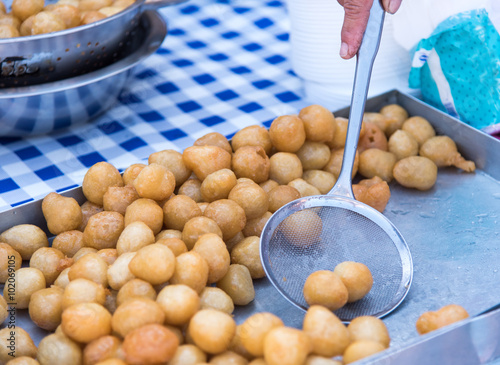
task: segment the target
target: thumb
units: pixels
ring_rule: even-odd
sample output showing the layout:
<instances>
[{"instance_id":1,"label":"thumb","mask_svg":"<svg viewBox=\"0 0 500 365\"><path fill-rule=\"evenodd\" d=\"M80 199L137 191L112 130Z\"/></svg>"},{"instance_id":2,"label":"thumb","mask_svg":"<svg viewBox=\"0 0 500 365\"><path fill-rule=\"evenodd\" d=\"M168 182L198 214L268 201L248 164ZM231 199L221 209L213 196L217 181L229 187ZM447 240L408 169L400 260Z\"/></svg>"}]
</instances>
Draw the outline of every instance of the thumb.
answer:
<instances>
[{"instance_id":1,"label":"thumb","mask_svg":"<svg viewBox=\"0 0 500 365\"><path fill-rule=\"evenodd\" d=\"M360 46L369 17L371 6L374 0L344 0L343 3L345 13L344 20L341 32L341 41L342 43L340 52L340 56L345 59L350 59L356 54Z\"/></svg>"}]
</instances>

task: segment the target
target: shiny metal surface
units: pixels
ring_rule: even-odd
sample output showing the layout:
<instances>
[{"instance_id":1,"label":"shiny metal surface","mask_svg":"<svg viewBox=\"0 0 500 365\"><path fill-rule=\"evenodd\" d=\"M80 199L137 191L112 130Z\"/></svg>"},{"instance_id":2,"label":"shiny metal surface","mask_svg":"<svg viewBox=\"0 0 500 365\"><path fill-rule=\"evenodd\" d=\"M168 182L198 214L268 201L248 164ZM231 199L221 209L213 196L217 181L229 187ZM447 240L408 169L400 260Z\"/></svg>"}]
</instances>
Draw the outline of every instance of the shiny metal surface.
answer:
<instances>
[{"instance_id":1,"label":"shiny metal surface","mask_svg":"<svg viewBox=\"0 0 500 365\"><path fill-rule=\"evenodd\" d=\"M500 280L500 213L500 165L497 160L500 155L500 141L456 120L415 98L397 91L392 91L367 100L366 111L377 111L386 104L396 103L406 108L412 116L421 115L428 119L439 134L446 134L456 141L460 151L466 158L476 161L478 169L474 174L463 173L453 167L440 169L435 187L425 192L404 188L395 183L390 183L391 197L384 213L405 237L412 254L414 269L412 288L401 305L384 319L391 337L391 348L379 356L396 352L426 338L418 335L415 329L415 321L425 311L434 310L451 303L461 304L473 317L500 302L499 284ZM276 314L289 326L301 328L304 312L292 305L277 292L267 278L254 281L256 292L255 300L246 306L237 306L234 313L235 320L240 324L253 313L267 311ZM0 213L0 232L15 224L30 223L44 225L40 201L35 201ZM464 350L462 358L456 359L449 354L449 348L458 351L455 342L448 347L434 346L435 354L439 364L470 365L467 355L476 350L469 347ZM37 344L46 333L31 322L26 310L18 310L16 314L16 324L29 332ZM476 331L471 331L476 341L484 341L493 352L500 336L496 336L493 340ZM80 187L62 194L75 197L80 203L84 200ZM488 333L498 333L490 313L487 318ZM335 115L347 117L349 109L335 111ZM370 358L362 364L372 364L376 358ZM499 364L500 361L491 359L487 363ZM436 362L419 362L419 364L436 364Z\"/></svg>"},{"instance_id":2,"label":"shiny metal surface","mask_svg":"<svg viewBox=\"0 0 500 365\"><path fill-rule=\"evenodd\" d=\"M0 89L44 83L55 81L84 74L106 66L113 63L127 55L128 44L133 38L133 30L138 26L141 13L147 9L152 9L179 3L186 0L137 0L134 4L119 13L93 23L52 33L6 39L0 39ZM12 1L8 0L4 3L9 11ZM57 1L49 0L46 5Z\"/></svg>"},{"instance_id":3,"label":"shiny metal surface","mask_svg":"<svg viewBox=\"0 0 500 365\"><path fill-rule=\"evenodd\" d=\"M151 11L145 11L142 16L138 27L131 32L131 38L124 49L128 55L115 63L95 71L67 79L36 85L4 89L0 89L0 136L24 136L44 133L73 125L84 123L104 112L116 101L119 94L123 88L132 68L158 49L165 37L167 32L165 22L157 12Z\"/></svg>"}]
</instances>

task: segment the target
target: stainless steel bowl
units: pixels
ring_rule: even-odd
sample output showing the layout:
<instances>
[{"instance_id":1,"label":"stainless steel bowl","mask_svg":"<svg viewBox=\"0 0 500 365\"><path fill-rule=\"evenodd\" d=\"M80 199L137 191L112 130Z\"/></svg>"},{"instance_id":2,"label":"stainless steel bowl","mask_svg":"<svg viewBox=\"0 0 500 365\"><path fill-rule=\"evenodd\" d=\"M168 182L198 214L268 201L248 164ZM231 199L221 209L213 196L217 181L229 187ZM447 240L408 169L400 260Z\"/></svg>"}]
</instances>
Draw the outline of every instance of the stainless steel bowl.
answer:
<instances>
[{"instance_id":1,"label":"stainless steel bowl","mask_svg":"<svg viewBox=\"0 0 500 365\"><path fill-rule=\"evenodd\" d=\"M166 23L158 12L147 10L142 13L138 27L132 31L130 40L125 46L125 52L127 56L108 66L86 74L75 77L53 82L29 86L0 89L0 136L20 137L46 133L67 127L87 122L109 109L116 101L130 74L132 68L156 51L164 40L167 33Z\"/></svg>"},{"instance_id":2,"label":"stainless steel bowl","mask_svg":"<svg viewBox=\"0 0 500 365\"><path fill-rule=\"evenodd\" d=\"M127 54L126 50L127 44L132 38L132 32L137 26L142 12L180 3L186 0L136 0L131 6L114 15L93 23L51 33L4 39L0 39L0 88L7 88L32 85L60 80L76 76L99 69L115 62ZM6 7L10 9L12 0L4 0ZM53 3L57 0L45 0L46 5Z\"/></svg>"}]
</instances>

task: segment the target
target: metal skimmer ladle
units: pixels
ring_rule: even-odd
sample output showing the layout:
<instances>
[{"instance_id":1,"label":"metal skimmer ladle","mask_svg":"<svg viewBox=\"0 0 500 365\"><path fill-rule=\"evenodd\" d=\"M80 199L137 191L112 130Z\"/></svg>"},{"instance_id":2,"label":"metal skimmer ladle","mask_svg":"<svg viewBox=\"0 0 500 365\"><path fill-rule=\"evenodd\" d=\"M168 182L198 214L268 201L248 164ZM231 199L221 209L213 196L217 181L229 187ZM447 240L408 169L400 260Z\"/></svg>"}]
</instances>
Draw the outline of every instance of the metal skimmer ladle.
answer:
<instances>
[{"instance_id":1,"label":"metal skimmer ladle","mask_svg":"<svg viewBox=\"0 0 500 365\"><path fill-rule=\"evenodd\" d=\"M381 317L391 312L403 301L410 287L413 271L412 258L406 242L394 225L383 215L374 209L355 200L352 188L352 172L373 63L379 46L385 13L379 1L375 0L370 12L370 17L357 58L356 69L343 162L339 177L335 185L327 195L303 197L287 204L274 213L267 223L261 235L260 253L263 266L268 278L277 290L289 301L297 307L307 311L308 306L303 295L303 287L308 275L319 270L333 270L338 263L345 261L354 261L364 263L371 271L374 281L371 291L361 300L346 305L334 312L344 323L364 314Z\"/></svg>"}]
</instances>

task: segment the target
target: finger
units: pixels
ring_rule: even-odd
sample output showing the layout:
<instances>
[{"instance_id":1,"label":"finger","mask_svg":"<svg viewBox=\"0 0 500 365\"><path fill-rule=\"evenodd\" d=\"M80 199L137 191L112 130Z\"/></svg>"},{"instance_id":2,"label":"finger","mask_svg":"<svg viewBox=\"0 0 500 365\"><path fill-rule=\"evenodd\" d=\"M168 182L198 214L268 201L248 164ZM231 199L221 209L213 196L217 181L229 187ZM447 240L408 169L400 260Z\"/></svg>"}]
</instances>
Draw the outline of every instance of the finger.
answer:
<instances>
[{"instance_id":1,"label":"finger","mask_svg":"<svg viewBox=\"0 0 500 365\"><path fill-rule=\"evenodd\" d=\"M340 56L345 59L350 59L356 54L360 46L369 17L371 6L374 0L344 0L344 7L345 15L341 33L341 45Z\"/></svg>"},{"instance_id":2,"label":"finger","mask_svg":"<svg viewBox=\"0 0 500 365\"><path fill-rule=\"evenodd\" d=\"M399 8L401 5L402 0L382 0L382 3L384 8L388 13L392 14L396 13Z\"/></svg>"}]
</instances>

